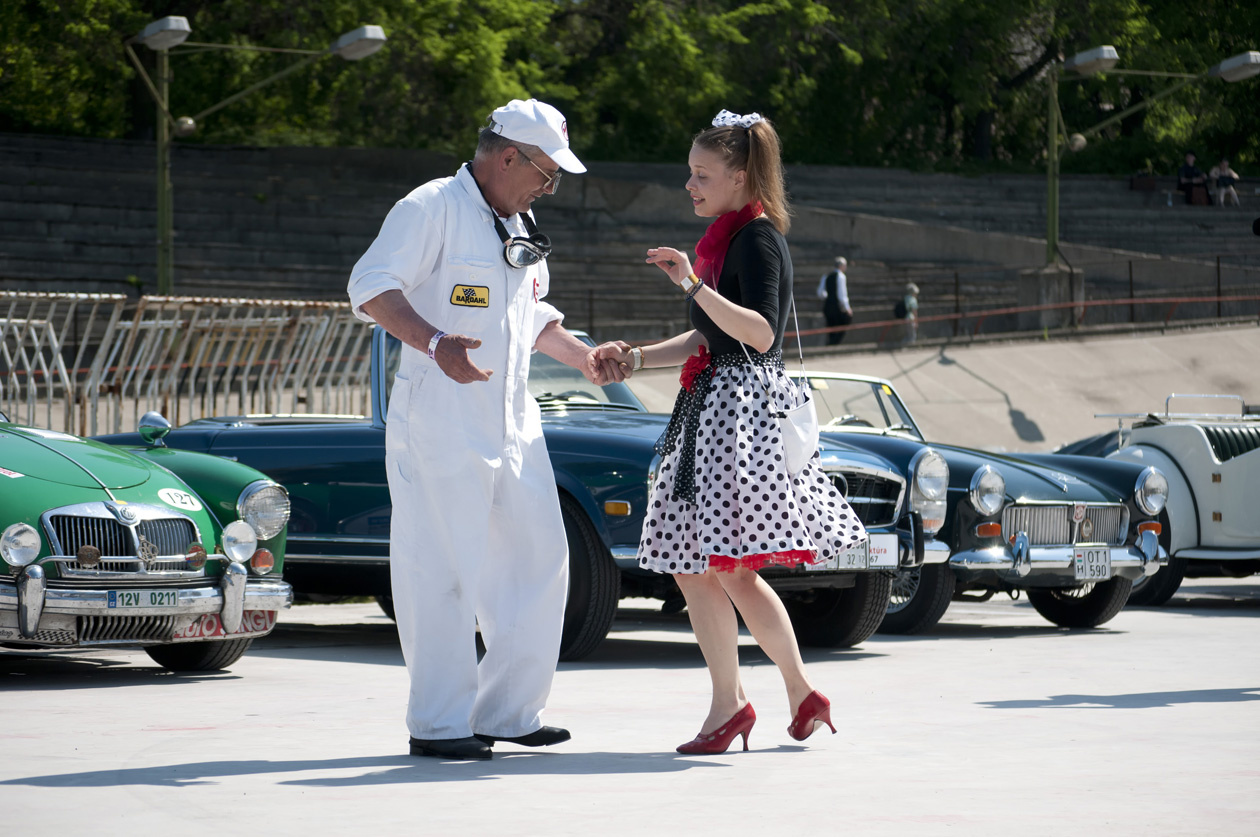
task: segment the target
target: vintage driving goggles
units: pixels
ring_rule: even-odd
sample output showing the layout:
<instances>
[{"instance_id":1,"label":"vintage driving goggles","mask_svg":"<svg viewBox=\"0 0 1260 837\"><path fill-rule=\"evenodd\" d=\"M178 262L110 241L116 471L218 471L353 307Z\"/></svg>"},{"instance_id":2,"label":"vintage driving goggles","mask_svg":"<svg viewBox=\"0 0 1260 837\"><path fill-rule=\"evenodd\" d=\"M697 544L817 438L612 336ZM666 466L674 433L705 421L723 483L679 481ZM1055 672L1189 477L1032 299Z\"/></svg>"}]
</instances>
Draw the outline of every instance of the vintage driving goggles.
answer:
<instances>
[{"instance_id":1,"label":"vintage driving goggles","mask_svg":"<svg viewBox=\"0 0 1260 837\"><path fill-rule=\"evenodd\" d=\"M531 217L525 213L520 213L520 217L528 233L528 236L510 236L497 214L493 212L495 228L503 243L503 257L510 266L518 269L531 266L548 257L552 251L552 245L548 236L539 232Z\"/></svg>"}]
</instances>

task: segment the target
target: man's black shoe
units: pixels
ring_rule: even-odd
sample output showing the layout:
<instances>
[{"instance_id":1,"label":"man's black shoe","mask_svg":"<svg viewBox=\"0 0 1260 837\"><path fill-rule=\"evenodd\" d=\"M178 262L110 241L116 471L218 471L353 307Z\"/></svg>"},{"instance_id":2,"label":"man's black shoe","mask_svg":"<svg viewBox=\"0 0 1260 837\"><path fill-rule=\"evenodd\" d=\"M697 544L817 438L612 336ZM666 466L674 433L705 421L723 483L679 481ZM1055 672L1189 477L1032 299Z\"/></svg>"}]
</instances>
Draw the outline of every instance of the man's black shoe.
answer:
<instances>
[{"instance_id":1,"label":"man's black shoe","mask_svg":"<svg viewBox=\"0 0 1260 837\"><path fill-rule=\"evenodd\" d=\"M529 747L547 746L570 740L571 736L569 731L558 727L544 726L535 731L518 737L495 737L479 734L473 736L488 745L492 745L498 742L507 742Z\"/></svg>"},{"instance_id":2,"label":"man's black shoe","mask_svg":"<svg viewBox=\"0 0 1260 837\"><path fill-rule=\"evenodd\" d=\"M489 743L477 737L469 737L454 739L442 739L426 740L410 737L410 754L414 756L426 756L454 760L480 760L491 759L493 754Z\"/></svg>"}]
</instances>

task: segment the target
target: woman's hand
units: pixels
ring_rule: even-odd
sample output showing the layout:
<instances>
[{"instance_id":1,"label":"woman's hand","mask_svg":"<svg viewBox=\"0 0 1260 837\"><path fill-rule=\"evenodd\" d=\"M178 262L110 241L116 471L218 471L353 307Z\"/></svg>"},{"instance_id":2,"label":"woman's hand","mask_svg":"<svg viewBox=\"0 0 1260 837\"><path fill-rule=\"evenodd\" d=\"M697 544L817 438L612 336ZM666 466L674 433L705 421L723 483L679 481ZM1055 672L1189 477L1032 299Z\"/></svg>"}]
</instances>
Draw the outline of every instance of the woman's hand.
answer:
<instances>
[{"instance_id":1,"label":"woman's hand","mask_svg":"<svg viewBox=\"0 0 1260 837\"><path fill-rule=\"evenodd\" d=\"M692 274L693 270L689 257L683 252L673 248L665 247L648 249L646 263L655 264L664 271L676 285L681 284L682 280Z\"/></svg>"}]
</instances>

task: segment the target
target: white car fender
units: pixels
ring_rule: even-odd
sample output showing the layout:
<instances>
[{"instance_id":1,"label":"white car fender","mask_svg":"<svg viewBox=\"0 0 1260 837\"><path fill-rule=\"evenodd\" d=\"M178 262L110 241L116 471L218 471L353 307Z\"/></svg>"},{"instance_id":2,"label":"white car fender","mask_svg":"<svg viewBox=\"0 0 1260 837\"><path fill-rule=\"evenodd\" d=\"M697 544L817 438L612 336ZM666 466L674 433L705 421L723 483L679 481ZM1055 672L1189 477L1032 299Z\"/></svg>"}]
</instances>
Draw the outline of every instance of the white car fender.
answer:
<instances>
[{"instance_id":1,"label":"white car fender","mask_svg":"<svg viewBox=\"0 0 1260 837\"><path fill-rule=\"evenodd\" d=\"M1200 542L1199 523L1194 495L1182 470L1172 458L1158 449L1141 444L1133 444L1107 455L1108 459L1125 461L1155 467L1163 473L1168 482L1168 498L1166 508L1171 531L1169 555L1174 556L1179 550L1196 545Z\"/></svg>"}]
</instances>

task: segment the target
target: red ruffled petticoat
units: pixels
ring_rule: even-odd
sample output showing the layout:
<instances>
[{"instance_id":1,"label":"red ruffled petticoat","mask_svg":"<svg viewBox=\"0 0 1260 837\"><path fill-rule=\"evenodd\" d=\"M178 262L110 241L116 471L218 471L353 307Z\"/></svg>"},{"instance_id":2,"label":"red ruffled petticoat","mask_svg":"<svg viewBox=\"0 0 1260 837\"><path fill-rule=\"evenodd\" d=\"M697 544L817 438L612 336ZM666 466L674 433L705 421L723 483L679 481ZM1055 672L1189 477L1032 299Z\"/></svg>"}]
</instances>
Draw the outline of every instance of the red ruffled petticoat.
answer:
<instances>
[{"instance_id":1,"label":"red ruffled petticoat","mask_svg":"<svg viewBox=\"0 0 1260 837\"><path fill-rule=\"evenodd\" d=\"M739 568L755 570L768 566L784 566L793 567L803 563L807 564L816 562L817 554L812 550L791 550L781 552L765 553L750 555L740 559L729 556L714 554L709 556L709 567L719 572L733 572Z\"/></svg>"}]
</instances>

